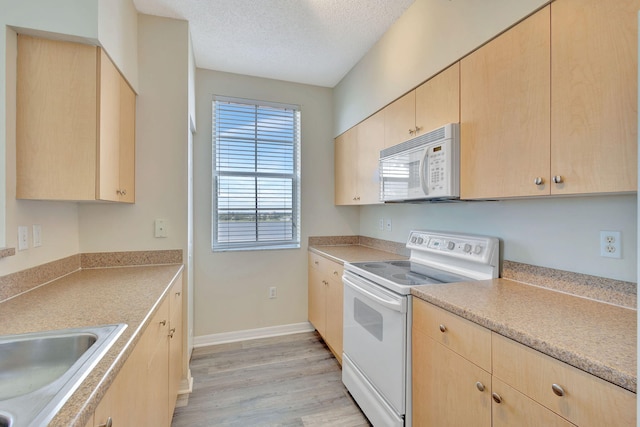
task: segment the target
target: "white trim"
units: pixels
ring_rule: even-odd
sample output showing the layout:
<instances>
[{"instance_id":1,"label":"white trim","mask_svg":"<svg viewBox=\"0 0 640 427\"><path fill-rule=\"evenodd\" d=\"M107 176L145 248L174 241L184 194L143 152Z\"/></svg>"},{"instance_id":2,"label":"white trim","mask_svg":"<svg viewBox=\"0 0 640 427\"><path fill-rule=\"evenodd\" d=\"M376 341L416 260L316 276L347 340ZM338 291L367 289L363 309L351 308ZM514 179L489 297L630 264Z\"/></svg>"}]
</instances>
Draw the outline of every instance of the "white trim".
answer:
<instances>
[{"instance_id":1,"label":"white trim","mask_svg":"<svg viewBox=\"0 0 640 427\"><path fill-rule=\"evenodd\" d=\"M193 344L195 348L203 347L213 345L240 341L286 335L312 331L316 329L308 322L299 323L239 331L228 332L194 337Z\"/></svg>"},{"instance_id":2,"label":"white trim","mask_svg":"<svg viewBox=\"0 0 640 427\"><path fill-rule=\"evenodd\" d=\"M188 370L186 379L183 378L179 387L178 394L178 396L182 395L189 394L193 391L193 378L191 374L191 370L189 368Z\"/></svg>"}]
</instances>

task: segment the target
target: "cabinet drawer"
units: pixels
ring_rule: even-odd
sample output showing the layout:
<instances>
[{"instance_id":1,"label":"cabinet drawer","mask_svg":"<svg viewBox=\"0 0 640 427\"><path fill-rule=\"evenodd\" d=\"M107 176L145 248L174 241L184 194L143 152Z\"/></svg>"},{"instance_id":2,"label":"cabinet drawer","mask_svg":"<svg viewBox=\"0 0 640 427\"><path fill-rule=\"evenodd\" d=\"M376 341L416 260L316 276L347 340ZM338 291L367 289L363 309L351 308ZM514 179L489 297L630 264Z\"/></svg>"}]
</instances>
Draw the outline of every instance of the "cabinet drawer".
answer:
<instances>
[{"instance_id":1,"label":"cabinet drawer","mask_svg":"<svg viewBox=\"0 0 640 427\"><path fill-rule=\"evenodd\" d=\"M474 323L419 299L413 298L413 328L424 333L485 370L491 373L491 332L487 329Z\"/></svg>"},{"instance_id":2,"label":"cabinet drawer","mask_svg":"<svg viewBox=\"0 0 640 427\"><path fill-rule=\"evenodd\" d=\"M514 426L523 427L537 427L541 426L550 427L573 427L574 425L555 413L494 377L492 380L492 394L498 398L492 405L492 413L493 427L510 427Z\"/></svg>"},{"instance_id":3,"label":"cabinet drawer","mask_svg":"<svg viewBox=\"0 0 640 427\"><path fill-rule=\"evenodd\" d=\"M315 253L309 252L309 264L311 268L316 268L320 271L321 275L328 279L333 280L340 283L342 282L342 275L344 269L342 265L334 261L332 261L322 256Z\"/></svg>"},{"instance_id":4,"label":"cabinet drawer","mask_svg":"<svg viewBox=\"0 0 640 427\"><path fill-rule=\"evenodd\" d=\"M636 394L601 379L514 341L494 333L493 340L493 373L495 377L507 383L568 420L582 427L611 425L612 426L636 426ZM555 385L561 387L564 395L558 396L552 388Z\"/></svg>"}]
</instances>

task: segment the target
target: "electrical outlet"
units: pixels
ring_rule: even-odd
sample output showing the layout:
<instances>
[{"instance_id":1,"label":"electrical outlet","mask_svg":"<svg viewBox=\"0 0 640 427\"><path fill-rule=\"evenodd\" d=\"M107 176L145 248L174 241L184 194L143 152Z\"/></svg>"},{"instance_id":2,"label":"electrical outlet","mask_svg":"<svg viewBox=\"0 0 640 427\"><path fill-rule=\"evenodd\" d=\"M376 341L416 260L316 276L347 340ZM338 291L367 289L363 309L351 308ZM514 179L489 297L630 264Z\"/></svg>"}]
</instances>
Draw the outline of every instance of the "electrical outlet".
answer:
<instances>
[{"instance_id":1,"label":"electrical outlet","mask_svg":"<svg viewBox=\"0 0 640 427\"><path fill-rule=\"evenodd\" d=\"M391 218L387 218L386 220L386 224L385 225L386 231L392 231L392 220Z\"/></svg>"},{"instance_id":2,"label":"electrical outlet","mask_svg":"<svg viewBox=\"0 0 640 427\"><path fill-rule=\"evenodd\" d=\"M269 299L273 299L277 298L277 288L275 287L269 287L269 296L268 294Z\"/></svg>"},{"instance_id":3,"label":"electrical outlet","mask_svg":"<svg viewBox=\"0 0 640 427\"><path fill-rule=\"evenodd\" d=\"M379 230L384 230L385 227L384 218L380 218L379 221L379 225L378 223Z\"/></svg>"},{"instance_id":4,"label":"electrical outlet","mask_svg":"<svg viewBox=\"0 0 640 427\"><path fill-rule=\"evenodd\" d=\"M619 259L622 258L621 247L621 231L600 231L600 255L603 257L615 258Z\"/></svg>"}]
</instances>

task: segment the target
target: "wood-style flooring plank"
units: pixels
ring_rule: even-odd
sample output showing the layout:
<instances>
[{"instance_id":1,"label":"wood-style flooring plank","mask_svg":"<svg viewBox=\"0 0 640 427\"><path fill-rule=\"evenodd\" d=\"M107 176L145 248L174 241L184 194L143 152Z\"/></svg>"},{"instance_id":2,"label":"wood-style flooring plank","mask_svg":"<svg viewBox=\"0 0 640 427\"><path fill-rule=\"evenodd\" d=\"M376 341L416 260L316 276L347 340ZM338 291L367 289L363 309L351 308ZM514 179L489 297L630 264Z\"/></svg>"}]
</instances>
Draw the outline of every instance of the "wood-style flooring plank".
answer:
<instances>
[{"instance_id":1,"label":"wood-style flooring plank","mask_svg":"<svg viewBox=\"0 0 640 427\"><path fill-rule=\"evenodd\" d=\"M190 366L194 381L194 387L186 405L175 409L172 427L247 426L357 427L370 425L341 382L341 368L317 332L311 332L212 346L194 350Z\"/></svg>"}]
</instances>

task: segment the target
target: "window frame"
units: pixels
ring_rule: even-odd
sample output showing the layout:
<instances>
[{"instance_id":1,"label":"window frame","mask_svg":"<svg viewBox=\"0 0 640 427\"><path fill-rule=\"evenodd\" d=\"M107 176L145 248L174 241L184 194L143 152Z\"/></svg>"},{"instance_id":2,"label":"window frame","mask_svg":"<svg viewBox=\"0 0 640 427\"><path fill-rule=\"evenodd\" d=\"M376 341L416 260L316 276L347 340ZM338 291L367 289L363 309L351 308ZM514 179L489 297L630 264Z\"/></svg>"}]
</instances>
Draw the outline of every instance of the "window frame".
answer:
<instances>
[{"instance_id":1,"label":"window frame","mask_svg":"<svg viewBox=\"0 0 640 427\"><path fill-rule=\"evenodd\" d=\"M301 192L301 109L299 105L224 96L214 95L212 102L212 158L212 212L211 217L212 223L211 246L213 252L291 249L300 248L301 232L300 228L301 214L301 206L300 202ZM292 157L293 169L291 173L281 172L261 172L257 170L250 172L220 172L217 167L217 146L219 137L217 127L217 104L238 104L256 107L272 108L292 111L293 125L293 152ZM258 228L260 223L259 215L259 208L257 204L259 190L257 184L255 188L256 203L254 207L256 231L256 241L228 242L218 242L219 218L220 214L218 203L219 183L220 177L235 177L252 177L256 179L261 178L291 179L291 222L292 232L291 239L279 240L259 240ZM257 148L260 140L256 134L253 145Z\"/></svg>"}]
</instances>

